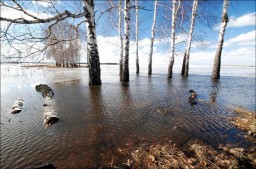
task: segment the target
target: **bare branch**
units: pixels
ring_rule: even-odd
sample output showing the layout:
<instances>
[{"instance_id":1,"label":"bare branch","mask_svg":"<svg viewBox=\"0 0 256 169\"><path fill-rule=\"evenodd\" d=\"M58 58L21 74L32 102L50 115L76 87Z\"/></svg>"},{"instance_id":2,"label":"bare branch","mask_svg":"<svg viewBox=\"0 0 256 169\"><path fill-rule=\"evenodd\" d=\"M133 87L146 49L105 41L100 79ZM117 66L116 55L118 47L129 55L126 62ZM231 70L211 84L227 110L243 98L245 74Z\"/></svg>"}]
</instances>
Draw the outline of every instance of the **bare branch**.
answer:
<instances>
[{"instance_id":1,"label":"bare branch","mask_svg":"<svg viewBox=\"0 0 256 169\"><path fill-rule=\"evenodd\" d=\"M15 9L18 10L22 12L28 16L29 16L37 20L39 20L41 19L29 13L25 10L24 10L20 4L15 1L17 0L11 0L19 7Z\"/></svg>"},{"instance_id":2,"label":"bare branch","mask_svg":"<svg viewBox=\"0 0 256 169\"><path fill-rule=\"evenodd\" d=\"M135 6L130 6L130 9L134 8L137 9L135 8L147 11L152 11L152 10L145 8L147 7L142 6L138 5L140 6L133 5Z\"/></svg>"},{"instance_id":3,"label":"bare branch","mask_svg":"<svg viewBox=\"0 0 256 169\"><path fill-rule=\"evenodd\" d=\"M59 13L59 14L52 17L51 17L44 19L39 18L34 20L29 20L22 18L13 19L2 17L0 17L0 21L5 21L13 23L24 24L34 24L45 23L50 22L56 20L63 20L69 17L74 18L79 18L84 16L84 12L77 14L73 14L67 10L66 10L61 13ZM32 16L31 14L28 15L27 12L25 13L26 15L30 16L30 15ZM24 10L23 12L23 14L25 10L23 8L22 10ZM34 16L32 17L34 18L38 18Z\"/></svg>"},{"instance_id":4,"label":"bare branch","mask_svg":"<svg viewBox=\"0 0 256 169\"><path fill-rule=\"evenodd\" d=\"M99 19L105 14L113 10L114 9L118 8L118 6L111 6L111 7L106 9L105 11L101 12L99 16L96 21L97 23ZM111 4L113 5L112 2Z\"/></svg>"}]
</instances>

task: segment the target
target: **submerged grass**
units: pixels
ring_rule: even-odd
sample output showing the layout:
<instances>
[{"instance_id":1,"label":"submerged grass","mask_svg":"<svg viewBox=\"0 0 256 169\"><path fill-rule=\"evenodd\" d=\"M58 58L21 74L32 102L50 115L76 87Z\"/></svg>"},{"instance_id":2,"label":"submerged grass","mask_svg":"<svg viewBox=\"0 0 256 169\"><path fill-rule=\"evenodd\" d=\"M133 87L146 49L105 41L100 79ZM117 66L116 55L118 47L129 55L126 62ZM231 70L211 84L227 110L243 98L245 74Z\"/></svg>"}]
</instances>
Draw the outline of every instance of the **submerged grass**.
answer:
<instances>
[{"instance_id":1,"label":"submerged grass","mask_svg":"<svg viewBox=\"0 0 256 169\"><path fill-rule=\"evenodd\" d=\"M246 132L248 134L244 137L251 142L255 144L256 144L256 112L252 112L247 110L240 107L238 107L233 110L235 116L228 118L228 120L229 120L239 129Z\"/></svg>"},{"instance_id":2,"label":"submerged grass","mask_svg":"<svg viewBox=\"0 0 256 169\"><path fill-rule=\"evenodd\" d=\"M246 150L242 148L233 148L230 146L221 147L217 150L206 144L198 140L190 140L186 145L182 147L178 147L174 144L171 143L162 145L158 144L152 145L142 144L134 148L120 148L113 154L108 158L107 165L99 168L107 168L111 169L115 168L140 169L167 169L171 168L176 169L199 169L203 168L214 169L244 168L256 168L256 157L255 148L253 148Z\"/></svg>"},{"instance_id":3,"label":"submerged grass","mask_svg":"<svg viewBox=\"0 0 256 169\"><path fill-rule=\"evenodd\" d=\"M219 145L218 149L215 149L211 146L199 140L189 140L183 147L179 147L170 141L168 144L152 144L142 143L134 147L130 145L126 147L122 148L118 148L113 154L106 159L106 166L101 168L116 168L139 169L167 169L171 168L176 169L199 169L203 168L214 169L249 168L256 168L256 148L255 146L243 148L239 147L235 147L230 145ZM247 132L248 137L245 137L255 145L255 139L256 133L255 129L256 121L255 116L255 112L251 112L239 107L232 111L235 112L235 116L228 118L237 128Z\"/></svg>"}]
</instances>

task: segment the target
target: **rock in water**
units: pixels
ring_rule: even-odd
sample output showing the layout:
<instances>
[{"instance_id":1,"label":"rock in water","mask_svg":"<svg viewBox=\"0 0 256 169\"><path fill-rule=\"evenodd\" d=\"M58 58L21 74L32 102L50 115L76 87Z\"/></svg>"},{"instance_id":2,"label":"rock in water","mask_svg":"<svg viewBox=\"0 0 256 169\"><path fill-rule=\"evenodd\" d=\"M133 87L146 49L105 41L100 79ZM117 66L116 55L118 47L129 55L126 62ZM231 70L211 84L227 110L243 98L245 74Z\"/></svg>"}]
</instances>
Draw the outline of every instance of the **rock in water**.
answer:
<instances>
[{"instance_id":1,"label":"rock in water","mask_svg":"<svg viewBox=\"0 0 256 169\"><path fill-rule=\"evenodd\" d=\"M11 111L12 114L16 114L22 111L23 107L23 105L24 99L22 98L18 98L12 108Z\"/></svg>"},{"instance_id":2,"label":"rock in water","mask_svg":"<svg viewBox=\"0 0 256 169\"><path fill-rule=\"evenodd\" d=\"M191 103L191 105L197 104L196 99L197 95L195 91L191 89L190 88L189 93L191 93L190 97L189 98L189 103Z\"/></svg>"},{"instance_id":3,"label":"rock in water","mask_svg":"<svg viewBox=\"0 0 256 169\"><path fill-rule=\"evenodd\" d=\"M195 90L191 89L190 88L189 93L197 93L193 91Z\"/></svg>"},{"instance_id":4,"label":"rock in water","mask_svg":"<svg viewBox=\"0 0 256 169\"><path fill-rule=\"evenodd\" d=\"M50 87L45 84L38 84L40 85L36 85L35 89L37 90L35 91L41 92L42 96L45 98L49 99L49 100L53 98L54 94L54 93Z\"/></svg>"},{"instance_id":5,"label":"rock in water","mask_svg":"<svg viewBox=\"0 0 256 169\"><path fill-rule=\"evenodd\" d=\"M155 110L156 112L162 115L164 115L168 113L169 113L168 109L160 107L157 107Z\"/></svg>"}]
</instances>

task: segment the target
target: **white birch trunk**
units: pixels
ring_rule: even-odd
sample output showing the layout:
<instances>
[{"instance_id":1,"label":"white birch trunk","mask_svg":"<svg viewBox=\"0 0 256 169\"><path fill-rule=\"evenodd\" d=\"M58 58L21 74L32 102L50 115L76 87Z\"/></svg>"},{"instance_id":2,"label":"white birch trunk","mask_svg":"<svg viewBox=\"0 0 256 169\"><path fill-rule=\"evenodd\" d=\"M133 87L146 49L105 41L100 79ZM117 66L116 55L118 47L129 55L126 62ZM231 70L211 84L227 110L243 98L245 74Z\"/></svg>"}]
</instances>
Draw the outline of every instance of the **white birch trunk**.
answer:
<instances>
[{"instance_id":1,"label":"white birch trunk","mask_svg":"<svg viewBox=\"0 0 256 169\"><path fill-rule=\"evenodd\" d=\"M155 28L156 20L157 10L158 0L155 0L154 11L153 21L152 26L151 32L152 34L150 47L149 58L148 71L148 75L151 75L152 73L152 60L153 50L153 46L155 34Z\"/></svg>"},{"instance_id":2,"label":"white birch trunk","mask_svg":"<svg viewBox=\"0 0 256 169\"><path fill-rule=\"evenodd\" d=\"M124 35L125 33L124 40L124 53L123 66L122 77L122 81L129 81L129 45L130 29L130 0L125 0L125 19L124 28L125 30Z\"/></svg>"},{"instance_id":3,"label":"white birch trunk","mask_svg":"<svg viewBox=\"0 0 256 169\"><path fill-rule=\"evenodd\" d=\"M123 65L123 44L122 29L122 0L119 0L118 7L118 18L119 16L118 20L119 18L118 23L118 29L120 44L120 60L119 64L120 68L119 67L120 71L119 69L120 73L119 72L120 76L122 75Z\"/></svg>"},{"instance_id":4,"label":"white birch trunk","mask_svg":"<svg viewBox=\"0 0 256 169\"><path fill-rule=\"evenodd\" d=\"M218 45L215 56L214 65L212 75L212 79L219 79L220 77L221 58L222 49L224 41L224 36L226 28L228 21L228 16L227 12L228 4L228 0L224 0L223 6L222 17L221 27L219 33Z\"/></svg>"},{"instance_id":5,"label":"white birch trunk","mask_svg":"<svg viewBox=\"0 0 256 169\"><path fill-rule=\"evenodd\" d=\"M139 3L138 5L138 0L136 0L136 12L135 10L136 14L136 45L135 43L136 47L136 74L139 74L139 63L138 48L138 14L139 8L138 10L139 5L138 7Z\"/></svg>"},{"instance_id":6,"label":"white birch trunk","mask_svg":"<svg viewBox=\"0 0 256 169\"><path fill-rule=\"evenodd\" d=\"M101 75L100 69L100 65L98 49L97 43L96 28L95 22L94 5L94 0L85 0L83 1L84 5L85 15L86 21L87 41L87 55L89 63L88 62L89 70L89 85L101 85L101 80L100 73Z\"/></svg>"},{"instance_id":7,"label":"white birch trunk","mask_svg":"<svg viewBox=\"0 0 256 169\"><path fill-rule=\"evenodd\" d=\"M175 40L176 36L175 38L176 21L177 12L179 8L180 0L172 0L172 21L171 38L171 53L168 69L168 78L172 78L172 73L174 61L175 44ZM178 5L177 3L178 1Z\"/></svg>"},{"instance_id":8,"label":"white birch trunk","mask_svg":"<svg viewBox=\"0 0 256 169\"><path fill-rule=\"evenodd\" d=\"M192 11L191 21L190 30L187 43L186 50L184 55L182 68L181 75L189 76L188 75L189 67L189 63L190 51L192 39L193 31L194 31L195 19L197 14L198 0L194 0Z\"/></svg>"}]
</instances>

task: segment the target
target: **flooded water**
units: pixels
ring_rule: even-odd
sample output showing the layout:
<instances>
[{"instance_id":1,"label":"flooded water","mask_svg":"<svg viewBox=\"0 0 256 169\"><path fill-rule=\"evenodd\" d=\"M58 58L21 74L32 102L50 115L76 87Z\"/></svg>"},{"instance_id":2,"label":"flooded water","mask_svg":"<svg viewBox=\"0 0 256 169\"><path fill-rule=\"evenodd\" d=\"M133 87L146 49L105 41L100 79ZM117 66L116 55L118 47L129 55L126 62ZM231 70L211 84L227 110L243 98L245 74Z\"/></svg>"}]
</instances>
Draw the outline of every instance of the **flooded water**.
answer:
<instances>
[{"instance_id":1,"label":"flooded water","mask_svg":"<svg viewBox=\"0 0 256 169\"><path fill-rule=\"evenodd\" d=\"M226 121L225 117L233 115L229 109L240 106L255 112L255 68L250 69L247 73L240 71L249 77L231 76L222 76L220 80L213 82L208 74L199 75L194 72L187 78L182 77L178 74L174 74L173 78L168 80L166 76L167 70L158 68L151 77L143 73L137 76L134 71L130 71L130 83L123 83L119 82L118 66L102 66L102 86L88 86L88 70L84 68L75 69L67 68L23 68L18 65L1 65L1 161L0 168L6 169L23 168L32 168L48 163L52 163L59 168L87 168L95 165L99 166L108 162L108 157L114 154L117 149L128 145L135 146L141 142L146 141L150 143L163 143L171 140L180 146L191 138L199 138L214 146L227 143L239 145L246 144L239 131ZM53 100L45 100L35 89L35 85L44 83L52 88L55 94ZM57 111L60 121L52 126L45 128L43 124L43 113L51 110ZM18 97L24 97L24 106L22 112L15 114L10 113L11 108ZM189 89L194 89L198 94L198 104L193 106L188 103ZM158 112L159 108L166 111L164 113ZM44 107L44 102L49 105ZM237 75L236 72L230 75Z\"/></svg>"}]
</instances>

